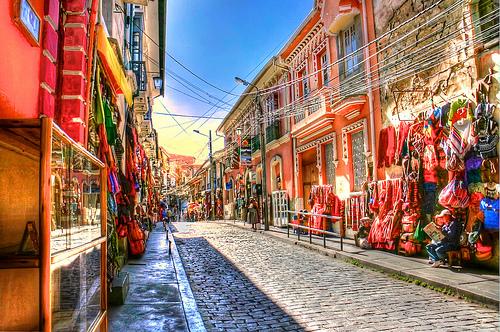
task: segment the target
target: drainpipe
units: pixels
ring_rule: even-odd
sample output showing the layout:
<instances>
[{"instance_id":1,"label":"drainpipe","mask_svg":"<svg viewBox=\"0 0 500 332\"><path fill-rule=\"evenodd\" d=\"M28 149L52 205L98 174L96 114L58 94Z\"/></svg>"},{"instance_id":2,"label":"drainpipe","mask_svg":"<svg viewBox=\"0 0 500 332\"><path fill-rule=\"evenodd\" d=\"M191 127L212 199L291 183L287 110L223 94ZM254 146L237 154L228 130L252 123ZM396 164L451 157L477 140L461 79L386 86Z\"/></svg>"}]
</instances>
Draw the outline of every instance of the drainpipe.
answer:
<instances>
[{"instance_id":1,"label":"drainpipe","mask_svg":"<svg viewBox=\"0 0 500 332\"><path fill-rule=\"evenodd\" d=\"M377 181L378 178L377 174L376 161L377 160L376 155L375 131L374 116L373 94L371 80L370 65L370 61L365 61L365 68L368 86L368 91L369 111L370 115L369 118L371 145L372 153L371 153L373 164L373 181ZM369 41L368 34L367 13L366 6L366 0L362 0L362 8L363 34L364 44L368 45ZM364 51L364 55L365 59L369 59L370 54L369 51L369 47L365 47Z\"/></svg>"}]
</instances>

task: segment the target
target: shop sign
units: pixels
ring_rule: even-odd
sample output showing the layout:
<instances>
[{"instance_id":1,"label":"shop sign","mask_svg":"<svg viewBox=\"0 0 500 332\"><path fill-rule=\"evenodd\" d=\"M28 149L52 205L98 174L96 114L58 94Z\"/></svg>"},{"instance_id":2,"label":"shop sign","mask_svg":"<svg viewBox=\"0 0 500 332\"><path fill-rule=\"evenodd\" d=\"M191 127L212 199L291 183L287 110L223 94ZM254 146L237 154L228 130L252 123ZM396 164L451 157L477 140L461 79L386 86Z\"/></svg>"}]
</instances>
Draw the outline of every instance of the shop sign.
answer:
<instances>
[{"instance_id":1,"label":"shop sign","mask_svg":"<svg viewBox=\"0 0 500 332\"><path fill-rule=\"evenodd\" d=\"M250 142L246 139L242 141L240 149L240 166L249 166L252 164L251 147Z\"/></svg>"},{"instance_id":2,"label":"shop sign","mask_svg":"<svg viewBox=\"0 0 500 332\"><path fill-rule=\"evenodd\" d=\"M25 34L28 36L35 45L39 45L40 38L41 24L41 20L28 0L19 0L19 6L18 11L16 15L16 20L23 29Z\"/></svg>"}]
</instances>

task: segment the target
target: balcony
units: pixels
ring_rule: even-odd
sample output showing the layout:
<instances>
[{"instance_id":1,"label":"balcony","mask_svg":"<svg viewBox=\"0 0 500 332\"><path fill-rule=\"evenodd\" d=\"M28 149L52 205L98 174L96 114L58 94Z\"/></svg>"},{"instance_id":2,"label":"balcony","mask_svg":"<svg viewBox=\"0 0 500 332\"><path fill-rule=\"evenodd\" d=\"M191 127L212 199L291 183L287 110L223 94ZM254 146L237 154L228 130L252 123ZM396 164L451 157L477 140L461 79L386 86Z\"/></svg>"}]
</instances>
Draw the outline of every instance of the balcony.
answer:
<instances>
[{"instance_id":1,"label":"balcony","mask_svg":"<svg viewBox=\"0 0 500 332\"><path fill-rule=\"evenodd\" d=\"M146 91L147 87L147 79L145 62L143 61L131 61L131 68L134 73L136 77L138 89L138 91Z\"/></svg>"}]
</instances>

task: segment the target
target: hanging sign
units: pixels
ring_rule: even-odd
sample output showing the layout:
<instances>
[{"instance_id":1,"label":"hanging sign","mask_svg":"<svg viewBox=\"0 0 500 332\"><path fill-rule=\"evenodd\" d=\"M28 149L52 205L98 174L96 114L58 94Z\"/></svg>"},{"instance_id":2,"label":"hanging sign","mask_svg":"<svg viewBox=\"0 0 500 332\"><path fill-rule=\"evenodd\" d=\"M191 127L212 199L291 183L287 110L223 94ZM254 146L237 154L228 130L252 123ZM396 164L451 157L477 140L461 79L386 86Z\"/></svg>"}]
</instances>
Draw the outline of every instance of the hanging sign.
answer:
<instances>
[{"instance_id":1,"label":"hanging sign","mask_svg":"<svg viewBox=\"0 0 500 332\"><path fill-rule=\"evenodd\" d=\"M250 141L249 143L248 139L244 139L241 143L240 150L240 166L251 166L252 162L251 149Z\"/></svg>"}]
</instances>

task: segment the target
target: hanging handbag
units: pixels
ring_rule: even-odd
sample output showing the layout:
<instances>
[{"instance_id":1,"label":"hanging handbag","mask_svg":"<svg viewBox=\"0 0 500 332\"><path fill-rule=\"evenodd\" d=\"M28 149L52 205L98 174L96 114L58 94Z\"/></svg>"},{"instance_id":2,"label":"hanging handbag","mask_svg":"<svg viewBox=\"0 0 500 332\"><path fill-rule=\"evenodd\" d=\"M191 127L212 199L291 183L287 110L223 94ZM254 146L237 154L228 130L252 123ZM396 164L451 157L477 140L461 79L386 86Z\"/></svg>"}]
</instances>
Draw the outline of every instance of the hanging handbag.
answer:
<instances>
[{"instance_id":1,"label":"hanging handbag","mask_svg":"<svg viewBox=\"0 0 500 332\"><path fill-rule=\"evenodd\" d=\"M415 230L418 223L419 214L415 213L411 215L404 215L402 219L402 229L403 233L413 233Z\"/></svg>"},{"instance_id":2,"label":"hanging handbag","mask_svg":"<svg viewBox=\"0 0 500 332\"><path fill-rule=\"evenodd\" d=\"M469 197L467 188L462 180L461 181L454 179L444 188L439 195L438 201L441 206L448 208L466 208L469 203Z\"/></svg>"}]
</instances>

